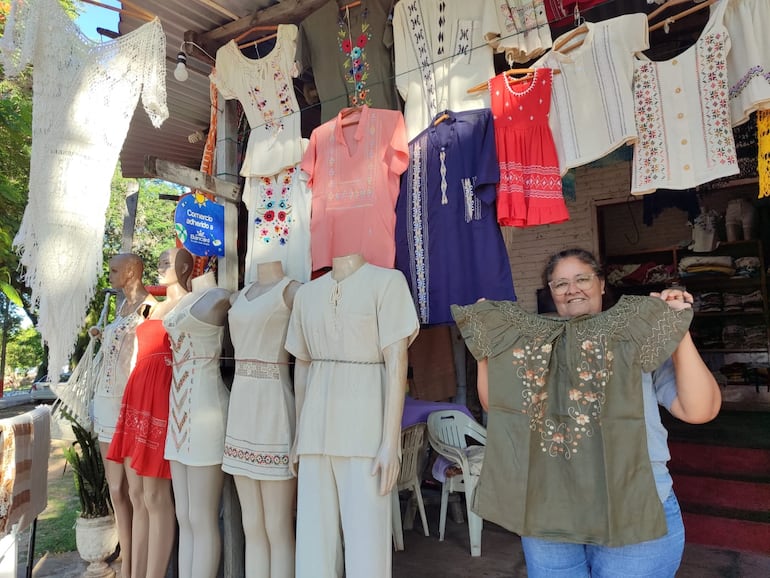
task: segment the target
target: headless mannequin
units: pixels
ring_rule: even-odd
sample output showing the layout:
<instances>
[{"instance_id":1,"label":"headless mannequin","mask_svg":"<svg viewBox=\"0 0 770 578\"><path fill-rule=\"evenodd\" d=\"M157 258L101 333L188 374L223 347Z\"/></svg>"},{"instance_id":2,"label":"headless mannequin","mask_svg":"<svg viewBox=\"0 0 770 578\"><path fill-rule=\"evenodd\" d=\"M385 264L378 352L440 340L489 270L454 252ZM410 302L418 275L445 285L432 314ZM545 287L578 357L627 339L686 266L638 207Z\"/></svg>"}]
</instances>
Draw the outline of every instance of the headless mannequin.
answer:
<instances>
[{"instance_id":1,"label":"headless mannequin","mask_svg":"<svg viewBox=\"0 0 770 578\"><path fill-rule=\"evenodd\" d=\"M219 528L219 509L224 480L224 473L219 464L207 466L190 466L175 460L169 460L175 501L176 516L179 526L179 554L178 558L179 576L194 578L213 578L217 574L221 552L221 538ZM230 305L230 291L216 287L213 274L205 274L191 281L192 292L189 299L196 299L190 310L191 316L212 326L224 326ZM218 350L212 355L220 355Z\"/></svg>"},{"instance_id":2,"label":"headless mannequin","mask_svg":"<svg viewBox=\"0 0 770 578\"><path fill-rule=\"evenodd\" d=\"M389 508L389 495L396 482L400 468L400 445L401 423L407 377L407 349L411 338L405 337L383 348L382 353L385 367L383 417L383 425L380 444L375 457L371 459L371 467L368 473L373 477L379 474L378 493L385 501L385 505ZM301 435L300 426L310 366L310 362L297 358L294 379L298 430L295 439L290 458L292 470L296 476L299 459L297 453L298 441ZM333 258L331 277L338 282L343 281L364 266L366 262L361 254ZM336 573L342 576L342 557L340 551L326 554L335 557L337 566ZM299 484L312 484L313 480L303 481L301 467ZM382 576L389 575L389 571L382 567ZM390 524L387 528L389 550ZM298 550L297 561L304 554ZM415 316L415 330L417 325ZM344 559L348 559L347 552Z\"/></svg>"},{"instance_id":3,"label":"headless mannequin","mask_svg":"<svg viewBox=\"0 0 770 578\"><path fill-rule=\"evenodd\" d=\"M245 578L293 578L295 571L295 543L293 519L293 511L296 489L296 478L285 480L254 479L241 475L233 475L242 509L242 520L246 543L245 554ZM264 294L282 280L285 275L280 261L257 264L257 282L253 283L246 293L246 298L251 301ZM293 281L283 290L283 298L287 308L292 309L295 294L301 283ZM232 304L237 298L237 294L233 294L230 299Z\"/></svg>"},{"instance_id":4,"label":"headless mannequin","mask_svg":"<svg viewBox=\"0 0 770 578\"><path fill-rule=\"evenodd\" d=\"M165 576L174 542L175 531L174 500L171 490L171 479L140 476L130 466L130 457L124 463L134 513L132 529L132 563L131 574L132 578L141 578L153 576ZM166 299L155 306L150 313L149 319L162 319L188 293L186 285L191 272L193 263L191 254L183 249L172 248L160 254L158 267L159 283L166 287Z\"/></svg>"},{"instance_id":5,"label":"headless mannequin","mask_svg":"<svg viewBox=\"0 0 770 578\"><path fill-rule=\"evenodd\" d=\"M123 464L106 459L110 442L100 440L99 444L116 520L122 557L121 578L131 577L132 561L132 527L133 509L130 499L127 475ZM140 258L134 254L118 254L109 261L109 282L112 287L122 292L125 298L118 309L115 322L138 310L144 302L149 306L156 302L142 283L143 264ZM92 327L89 332L96 337L102 332L96 327ZM134 339L134 332L123 333L123 339Z\"/></svg>"}]
</instances>

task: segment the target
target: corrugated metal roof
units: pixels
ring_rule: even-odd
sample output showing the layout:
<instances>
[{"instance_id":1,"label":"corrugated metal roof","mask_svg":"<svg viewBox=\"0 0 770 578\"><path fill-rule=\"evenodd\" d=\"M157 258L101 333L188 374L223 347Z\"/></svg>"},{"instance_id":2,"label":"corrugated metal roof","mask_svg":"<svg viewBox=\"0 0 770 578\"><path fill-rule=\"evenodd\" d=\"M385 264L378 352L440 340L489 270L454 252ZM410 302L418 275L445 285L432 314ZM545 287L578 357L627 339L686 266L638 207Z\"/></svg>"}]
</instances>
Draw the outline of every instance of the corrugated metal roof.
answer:
<instances>
[{"instance_id":1,"label":"corrugated metal roof","mask_svg":"<svg viewBox=\"0 0 770 578\"><path fill-rule=\"evenodd\" d=\"M173 75L176 64L176 59L186 31L190 30L204 33L230 22L230 18L210 7L203 0L132 0L134 4L159 17L166 35L167 71L166 83L169 117L158 130L153 127L140 105L137 108L121 153L122 172L125 177L142 177L144 156L149 155L176 162L192 168L199 168L204 142L192 144L188 142L188 136L196 131L202 131L209 127L210 108L208 75L211 68L204 63L189 57L187 63L189 78L184 82L177 81ZM240 18L273 4L275 0L215 0L217 4ZM142 22L129 18L120 18L119 31L122 36L140 26Z\"/></svg>"}]
</instances>

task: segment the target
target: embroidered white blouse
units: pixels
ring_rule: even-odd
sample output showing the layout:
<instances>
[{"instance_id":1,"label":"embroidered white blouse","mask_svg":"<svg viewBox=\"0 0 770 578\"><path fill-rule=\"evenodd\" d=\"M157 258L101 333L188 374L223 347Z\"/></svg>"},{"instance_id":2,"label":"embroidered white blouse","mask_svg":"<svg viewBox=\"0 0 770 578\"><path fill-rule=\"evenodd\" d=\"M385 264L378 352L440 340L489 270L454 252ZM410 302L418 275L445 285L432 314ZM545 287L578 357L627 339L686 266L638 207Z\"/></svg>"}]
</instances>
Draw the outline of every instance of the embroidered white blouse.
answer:
<instances>
[{"instance_id":1,"label":"embroidered white blouse","mask_svg":"<svg viewBox=\"0 0 770 578\"><path fill-rule=\"evenodd\" d=\"M497 0L495 8L495 12L497 17L496 28L492 30L485 30L485 36L496 52L505 52L508 62L518 62L523 63L538 57L552 47L552 38L544 3L544 0Z\"/></svg>"},{"instance_id":2,"label":"embroidered white blouse","mask_svg":"<svg viewBox=\"0 0 770 578\"><path fill-rule=\"evenodd\" d=\"M299 163L304 151L300 128L300 113L293 86L292 74L295 57L298 29L293 25L279 25L275 46L268 54L258 60L245 57L236 43L232 41L220 48L216 55L216 68L211 78L226 99L239 99L249 122L250 130L246 154L240 172L241 176L273 176L283 169Z\"/></svg>"},{"instance_id":3,"label":"embroidered white blouse","mask_svg":"<svg viewBox=\"0 0 770 578\"><path fill-rule=\"evenodd\" d=\"M404 114L408 141L424 130L439 112L448 109L456 112L489 107L489 96L487 90L469 95L466 90L494 76L493 51L484 38L484 33L497 28L494 0L445 0L441 2L430 0L402 0L396 4L394 11L394 49L396 86L405 103Z\"/></svg>"},{"instance_id":4,"label":"embroidered white blouse","mask_svg":"<svg viewBox=\"0 0 770 578\"><path fill-rule=\"evenodd\" d=\"M562 176L569 169L589 163L603 157L624 144L632 144L637 140L632 88L634 53L649 48L647 19L645 14L639 13L621 16L596 23L586 22L587 31L580 46L564 54L554 49L535 64L561 71L553 79L552 105L549 122L556 146ZM553 42L557 46L563 36ZM570 40L566 46L574 44Z\"/></svg>"},{"instance_id":5,"label":"embroidered white blouse","mask_svg":"<svg viewBox=\"0 0 770 578\"><path fill-rule=\"evenodd\" d=\"M696 43L677 56L667 61L654 62L641 55L635 61L634 84L634 103L639 140L634 150L631 194L640 195L651 193L660 188L680 190L739 173L728 105L727 53L730 49L730 38L722 21L727 0L722 0L717 6Z\"/></svg>"},{"instance_id":6,"label":"embroidered white blouse","mask_svg":"<svg viewBox=\"0 0 770 578\"><path fill-rule=\"evenodd\" d=\"M730 109L732 127L748 121L750 114L755 111L770 108L770 35L767 28L770 23L770 2L766 0L730 0L726 8L724 20L732 46L727 56L727 68L729 85ZM713 11L719 6L712 6Z\"/></svg>"}]
</instances>

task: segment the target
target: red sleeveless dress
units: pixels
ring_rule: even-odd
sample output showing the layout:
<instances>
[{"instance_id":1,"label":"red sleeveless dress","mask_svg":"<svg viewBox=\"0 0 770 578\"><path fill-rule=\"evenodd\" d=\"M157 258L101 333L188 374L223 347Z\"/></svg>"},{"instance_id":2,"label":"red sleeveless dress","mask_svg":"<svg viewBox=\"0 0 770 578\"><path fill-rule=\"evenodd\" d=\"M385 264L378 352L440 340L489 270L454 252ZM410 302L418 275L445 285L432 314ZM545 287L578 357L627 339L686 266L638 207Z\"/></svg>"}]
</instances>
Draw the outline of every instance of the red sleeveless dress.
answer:
<instances>
[{"instance_id":1,"label":"red sleeveless dress","mask_svg":"<svg viewBox=\"0 0 770 578\"><path fill-rule=\"evenodd\" d=\"M130 458L130 465L141 476L171 479L169 462L164 459L164 453L169 411L169 393L172 376L172 361L169 338L161 320L149 319L138 326L136 333L138 347L137 360L126 386L115 432L106 458L123 463L126 458Z\"/></svg>"}]
</instances>

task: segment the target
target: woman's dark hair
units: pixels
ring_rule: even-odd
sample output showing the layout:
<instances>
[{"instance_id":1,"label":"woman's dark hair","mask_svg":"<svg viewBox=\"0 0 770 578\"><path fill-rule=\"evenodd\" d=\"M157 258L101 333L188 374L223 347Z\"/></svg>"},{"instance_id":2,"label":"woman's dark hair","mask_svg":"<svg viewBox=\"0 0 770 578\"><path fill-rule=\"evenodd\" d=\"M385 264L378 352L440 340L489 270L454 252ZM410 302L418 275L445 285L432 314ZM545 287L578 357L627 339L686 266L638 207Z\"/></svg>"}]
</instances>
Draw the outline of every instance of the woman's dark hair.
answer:
<instances>
[{"instance_id":1,"label":"woman's dark hair","mask_svg":"<svg viewBox=\"0 0 770 578\"><path fill-rule=\"evenodd\" d=\"M576 258L585 264L590 266L599 279L604 279L604 273L601 265L592 253L582 248L569 248L561 251L552 255L547 262L543 274L543 280L544 286L547 286L555 268L560 261L566 258Z\"/></svg>"}]
</instances>

